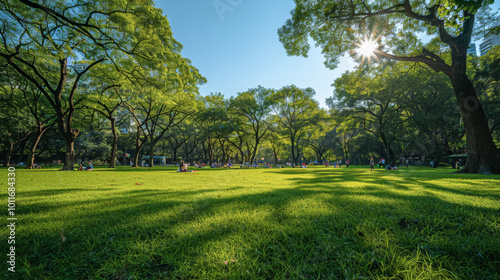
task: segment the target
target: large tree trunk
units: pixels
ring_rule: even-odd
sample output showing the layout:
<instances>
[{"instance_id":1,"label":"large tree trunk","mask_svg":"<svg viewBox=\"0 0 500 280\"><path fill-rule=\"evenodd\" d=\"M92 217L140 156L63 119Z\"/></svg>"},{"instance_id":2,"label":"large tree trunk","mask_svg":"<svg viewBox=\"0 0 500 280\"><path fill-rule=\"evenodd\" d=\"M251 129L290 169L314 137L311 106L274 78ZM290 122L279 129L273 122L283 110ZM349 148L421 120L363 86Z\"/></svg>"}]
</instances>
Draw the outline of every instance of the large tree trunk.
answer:
<instances>
[{"instance_id":1,"label":"large tree trunk","mask_svg":"<svg viewBox=\"0 0 500 280\"><path fill-rule=\"evenodd\" d=\"M116 162L117 146L118 138L118 134L116 130L116 120L113 118L110 119L111 123L111 128L113 135L113 140L111 154L109 168L115 168Z\"/></svg>"},{"instance_id":2,"label":"large tree trunk","mask_svg":"<svg viewBox=\"0 0 500 280\"><path fill-rule=\"evenodd\" d=\"M466 52L468 44L457 44L455 48L452 48L452 60L453 62L449 76L459 105L466 133L467 155L467 162L462 171L467 173L496 174L500 174L500 152L497 148L493 140L482 105L476 95L474 87L466 73L467 67Z\"/></svg>"},{"instance_id":3,"label":"large tree trunk","mask_svg":"<svg viewBox=\"0 0 500 280\"><path fill-rule=\"evenodd\" d=\"M452 82L461 112L466 133L467 155L467 163L461 172L487 174L500 174L500 157L499 152L495 145L487 123L487 120L482 105L477 98L472 84L466 75L453 75Z\"/></svg>"},{"instance_id":4,"label":"large tree trunk","mask_svg":"<svg viewBox=\"0 0 500 280\"><path fill-rule=\"evenodd\" d=\"M425 63L435 71L444 73L450 78L460 109L466 133L467 153L468 154L466 166L461 170L466 173L495 174L500 174L500 151L496 146L488 126L486 117L482 105L476 95L474 87L467 75L467 51L472 34L474 23L474 15L464 11L466 18L462 26L463 30L459 36L453 37L449 35L444 27L439 27L440 37L442 41L450 46L452 61L451 67L441 58L435 54L429 51L424 49L424 56L414 57L401 57L390 55L381 51L376 51L376 53L391 59L406 61L416 61Z\"/></svg>"},{"instance_id":5,"label":"large tree trunk","mask_svg":"<svg viewBox=\"0 0 500 280\"><path fill-rule=\"evenodd\" d=\"M71 121L68 121L68 126L66 130L64 130L64 125L61 130L61 125L59 125L59 131L61 135L62 135L66 145L65 159L63 167L61 170L65 170L72 171L74 170L74 161L75 155L74 144L76 137L78 134L78 132L72 130L71 127ZM72 116L68 116L69 119Z\"/></svg>"},{"instance_id":6,"label":"large tree trunk","mask_svg":"<svg viewBox=\"0 0 500 280\"><path fill-rule=\"evenodd\" d=\"M74 169L74 158L75 154L74 145L74 138L72 137L65 137L66 147L65 160L64 165L62 169L63 170L73 171Z\"/></svg>"}]
</instances>

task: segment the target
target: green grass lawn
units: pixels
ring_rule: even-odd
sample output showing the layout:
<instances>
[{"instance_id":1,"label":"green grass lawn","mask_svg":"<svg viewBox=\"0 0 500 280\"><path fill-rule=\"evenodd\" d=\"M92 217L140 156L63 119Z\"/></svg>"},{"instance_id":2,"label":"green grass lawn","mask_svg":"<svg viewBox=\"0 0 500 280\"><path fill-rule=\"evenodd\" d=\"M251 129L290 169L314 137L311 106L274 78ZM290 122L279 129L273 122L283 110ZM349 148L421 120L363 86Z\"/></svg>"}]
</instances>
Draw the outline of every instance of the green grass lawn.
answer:
<instances>
[{"instance_id":1,"label":"green grass lawn","mask_svg":"<svg viewBox=\"0 0 500 280\"><path fill-rule=\"evenodd\" d=\"M29 170L16 169L17 232L16 237L16 275L7 271L6 256L9 244L2 240L3 269L0 273L1 279L500 279L500 176L452 174L450 169L414 168L387 171L380 169L370 173L368 166L345 169L320 167L303 169L200 169L195 173L176 173L173 167L132 169L128 166L115 169L99 168L90 172L64 172L53 169ZM7 169L3 168L0 200L7 211ZM4 225L1 230L2 237L9 235Z\"/></svg>"}]
</instances>

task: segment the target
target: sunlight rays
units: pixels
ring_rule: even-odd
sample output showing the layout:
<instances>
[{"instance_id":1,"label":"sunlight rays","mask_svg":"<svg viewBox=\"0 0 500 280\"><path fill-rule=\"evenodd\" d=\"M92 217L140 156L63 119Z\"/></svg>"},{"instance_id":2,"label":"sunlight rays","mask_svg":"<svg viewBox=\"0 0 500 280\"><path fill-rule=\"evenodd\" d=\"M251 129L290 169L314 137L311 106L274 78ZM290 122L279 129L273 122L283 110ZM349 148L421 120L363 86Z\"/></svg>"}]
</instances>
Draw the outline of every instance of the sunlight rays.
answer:
<instances>
[{"instance_id":1,"label":"sunlight rays","mask_svg":"<svg viewBox=\"0 0 500 280\"><path fill-rule=\"evenodd\" d=\"M381 45L379 42L380 38L370 36L359 40L360 41L353 43L358 47L355 51L356 55L360 57L361 59L361 64L362 66L366 60L368 64L371 63L371 59L372 57L376 59L378 62L378 58L375 54L375 53Z\"/></svg>"}]
</instances>

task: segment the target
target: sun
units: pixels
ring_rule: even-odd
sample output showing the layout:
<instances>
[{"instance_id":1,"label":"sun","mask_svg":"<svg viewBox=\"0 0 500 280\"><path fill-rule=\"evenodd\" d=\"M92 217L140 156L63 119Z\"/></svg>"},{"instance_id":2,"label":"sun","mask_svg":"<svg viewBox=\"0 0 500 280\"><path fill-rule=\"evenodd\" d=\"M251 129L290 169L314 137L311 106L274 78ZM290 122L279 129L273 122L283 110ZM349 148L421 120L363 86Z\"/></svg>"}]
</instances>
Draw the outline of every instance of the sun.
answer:
<instances>
[{"instance_id":1,"label":"sun","mask_svg":"<svg viewBox=\"0 0 500 280\"><path fill-rule=\"evenodd\" d=\"M378 48L378 44L376 41L369 39L365 40L362 40L359 45L357 52L360 55L364 57L369 57L373 55L374 55L374 51Z\"/></svg>"},{"instance_id":2,"label":"sun","mask_svg":"<svg viewBox=\"0 0 500 280\"><path fill-rule=\"evenodd\" d=\"M362 65L366 61L371 64L371 58L373 57L378 60L378 58L375 54L379 47L381 46L378 39L370 36L371 37L366 37L363 39L361 39L357 42L353 44L357 46L357 49L353 51L361 58L361 63Z\"/></svg>"}]
</instances>

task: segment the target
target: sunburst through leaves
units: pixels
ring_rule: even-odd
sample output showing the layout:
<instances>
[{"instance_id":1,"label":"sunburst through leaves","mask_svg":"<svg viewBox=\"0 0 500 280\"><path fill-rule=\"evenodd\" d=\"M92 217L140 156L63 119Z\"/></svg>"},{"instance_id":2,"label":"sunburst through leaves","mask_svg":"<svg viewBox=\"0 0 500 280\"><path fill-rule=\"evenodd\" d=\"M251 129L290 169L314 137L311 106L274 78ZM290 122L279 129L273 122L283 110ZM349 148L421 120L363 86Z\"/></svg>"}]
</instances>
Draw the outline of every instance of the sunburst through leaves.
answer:
<instances>
[{"instance_id":1,"label":"sunburst through leaves","mask_svg":"<svg viewBox=\"0 0 500 280\"><path fill-rule=\"evenodd\" d=\"M358 47L355 51L356 54L361 57L361 64L362 66L366 60L369 64L371 62L371 58L373 57L378 60L377 56L374 54L381 45L379 44L378 39L370 36L359 40L359 42L353 43Z\"/></svg>"}]
</instances>

